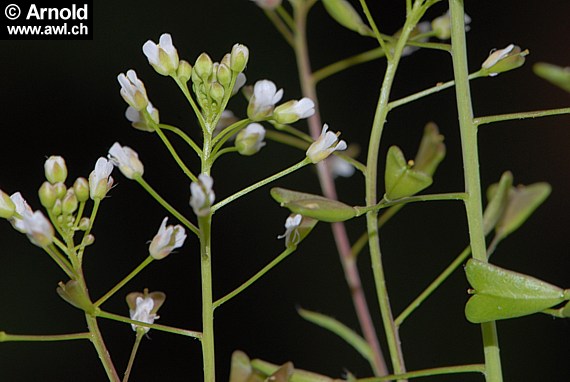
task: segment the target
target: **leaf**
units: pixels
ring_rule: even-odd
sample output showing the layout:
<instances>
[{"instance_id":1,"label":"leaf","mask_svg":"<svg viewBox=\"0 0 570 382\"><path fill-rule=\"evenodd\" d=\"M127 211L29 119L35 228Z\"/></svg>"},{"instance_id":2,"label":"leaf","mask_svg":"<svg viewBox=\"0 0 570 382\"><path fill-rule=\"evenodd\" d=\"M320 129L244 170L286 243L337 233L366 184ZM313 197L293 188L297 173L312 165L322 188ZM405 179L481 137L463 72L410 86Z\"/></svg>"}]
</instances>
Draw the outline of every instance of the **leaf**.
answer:
<instances>
[{"instance_id":1,"label":"leaf","mask_svg":"<svg viewBox=\"0 0 570 382\"><path fill-rule=\"evenodd\" d=\"M328 330L337 335L345 341L361 354L365 359L371 363L373 363L373 352L369 345L362 337L342 323L335 319L329 316L315 312L303 309L298 309L298 313L306 320Z\"/></svg>"},{"instance_id":2,"label":"leaf","mask_svg":"<svg viewBox=\"0 0 570 382\"><path fill-rule=\"evenodd\" d=\"M473 289L470 293L474 294L469 300L465 308L465 313L468 320L473 323L477 323L519 317L536 313L560 303L564 300L564 291L560 288L530 276L504 269L494 265L474 259L470 259L465 268L467 278Z\"/></svg>"},{"instance_id":3,"label":"leaf","mask_svg":"<svg viewBox=\"0 0 570 382\"><path fill-rule=\"evenodd\" d=\"M364 36L374 36L370 28L365 24L360 16L348 1L344 0L323 0L323 4L329 15L341 25Z\"/></svg>"},{"instance_id":4,"label":"leaf","mask_svg":"<svg viewBox=\"0 0 570 382\"><path fill-rule=\"evenodd\" d=\"M568 92L570 92L570 68L566 67L561 67L547 63L537 63L533 66L533 70L536 75L559 87Z\"/></svg>"},{"instance_id":5,"label":"leaf","mask_svg":"<svg viewBox=\"0 0 570 382\"><path fill-rule=\"evenodd\" d=\"M396 146L391 146L388 151L386 162L385 177L385 187L386 191L384 197L387 200L394 200L413 195L428 187L432 182L432 177L420 171L412 169L413 163L407 163L401 150Z\"/></svg>"}]
</instances>

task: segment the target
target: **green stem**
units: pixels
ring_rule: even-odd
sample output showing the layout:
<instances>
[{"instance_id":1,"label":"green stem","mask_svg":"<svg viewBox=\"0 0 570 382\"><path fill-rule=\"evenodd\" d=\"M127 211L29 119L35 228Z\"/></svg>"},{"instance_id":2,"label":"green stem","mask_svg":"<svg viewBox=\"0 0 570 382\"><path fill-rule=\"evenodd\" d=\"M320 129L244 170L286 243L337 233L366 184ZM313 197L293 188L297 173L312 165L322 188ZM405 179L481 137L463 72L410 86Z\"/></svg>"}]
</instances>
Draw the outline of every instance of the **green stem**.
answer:
<instances>
[{"instance_id":1,"label":"green stem","mask_svg":"<svg viewBox=\"0 0 570 382\"><path fill-rule=\"evenodd\" d=\"M135 179L150 195L170 213L189 229L193 232L198 235L199 231L197 227L187 219L165 200L140 176L137 176Z\"/></svg>"},{"instance_id":2,"label":"green stem","mask_svg":"<svg viewBox=\"0 0 570 382\"><path fill-rule=\"evenodd\" d=\"M313 79L315 83L317 83L333 75L349 68L353 66L371 61L385 56L384 50L380 47L343 59L332 64L326 66L318 70L313 73Z\"/></svg>"},{"instance_id":3,"label":"green stem","mask_svg":"<svg viewBox=\"0 0 570 382\"><path fill-rule=\"evenodd\" d=\"M95 199L94 202L90 217L89 218L89 224L83 236L77 256L78 259L80 264L82 264L82 260L84 251L86 247L85 242L93 227L95 219L96 218L101 201L101 199Z\"/></svg>"},{"instance_id":4,"label":"green stem","mask_svg":"<svg viewBox=\"0 0 570 382\"><path fill-rule=\"evenodd\" d=\"M309 158L304 158L303 160L292 166L254 184L241 190L217 203L211 207L212 213L216 211L226 205L250 192L251 192L267 184L272 182L297 170L309 164L310 162Z\"/></svg>"},{"instance_id":5,"label":"green stem","mask_svg":"<svg viewBox=\"0 0 570 382\"><path fill-rule=\"evenodd\" d=\"M4 332L0 332L0 342L42 342L63 341L83 339L90 339L91 334L89 332L81 333L66 334L56 335L19 335L11 334Z\"/></svg>"},{"instance_id":6,"label":"green stem","mask_svg":"<svg viewBox=\"0 0 570 382\"><path fill-rule=\"evenodd\" d=\"M443 83L438 83L436 86L402 98L389 103L388 106L391 110L416 100L430 95L441 91L449 88L455 85L455 81L453 80ZM481 77L481 71L478 71L469 75L467 79L472 80Z\"/></svg>"},{"instance_id":7,"label":"green stem","mask_svg":"<svg viewBox=\"0 0 570 382\"><path fill-rule=\"evenodd\" d=\"M389 109L388 104L391 90L401 55L410 34L426 9L421 7L421 2L416 2L412 10L407 16L401 35L394 49L394 55L388 62L377 105L370 137L366 167L366 204L370 206L377 204L377 183L379 150L381 138ZM378 230L378 211L367 212L367 227L369 242L371 262L375 283L377 297L380 309L390 355L395 374L402 374L406 372L398 329L395 324L390 305L382 261Z\"/></svg>"},{"instance_id":8,"label":"green stem","mask_svg":"<svg viewBox=\"0 0 570 382\"><path fill-rule=\"evenodd\" d=\"M360 0L361 6L369 23L380 46L382 48L386 55L387 60L390 61L393 59L392 55L386 43L382 37L374 19L371 14L369 10L367 5L366 0Z\"/></svg>"},{"instance_id":9,"label":"green stem","mask_svg":"<svg viewBox=\"0 0 570 382\"><path fill-rule=\"evenodd\" d=\"M61 255L61 254L53 244L43 248L49 255L67 275L69 277L74 280L75 276L73 271L73 267L71 263Z\"/></svg>"},{"instance_id":10,"label":"green stem","mask_svg":"<svg viewBox=\"0 0 570 382\"><path fill-rule=\"evenodd\" d=\"M213 154L213 161L217 160L217 159L223 155L229 153L236 152L239 150L234 146L230 146L232 147L227 147L222 149L218 151L217 150L214 156Z\"/></svg>"},{"instance_id":11,"label":"green stem","mask_svg":"<svg viewBox=\"0 0 570 382\"><path fill-rule=\"evenodd\" d=\"M120 289L145 268L149 264L155 259L149 256L121 281L117 284L103 296L98 300L94 304L95 307L99 307L101 305L112 296Z\"/></svg>"},{"instance_id":12,"label":"green stem","mask_svg":"<svg viewBox=\"0 0 570 382\"><path fill-rule=\"evenodd\" d=\"M441 367L421 370L400 374L395 374L390 376L358 379L355 381L360 382L377 382L388 381L396 379L409 378L409 379L423 377L442 375L466 373L478 373L485 374L485 365L481 364L468 364L470 365L465 365Z\"/></svg>"},{"instance_id":13,"label":"green stem","mask_svg":"<svg viewBox=\"0 0 570 382\"><path fill-rule=\"evenodd\" d=\"M278 16L276 12L272 10L264 10L264 12L267 17L273 24L277 30L282 36L289 45L293 47L293 35L290 30L284 22L284 20ZM279 8L283 8L280 5Z\"/></svg>"},{"instance_id":14,"label":"green stem","mask_svg":"<svg viewBox=\"0 0 570 382\"><path fill-rule=\"evenodd\" d=\"M424 291L405 308L395 320L396 326L400 326L411 314L416 309L450 276L467 258L471 253L470 247L468 247L463 250L449 266L435 279L430 284Z\"/></svg>"},{"instance_id":15,"label":"green stem","mask_svg":"<svg viewBox=\"0 0 570 382\"><path fill-rule=\"evenodd\" d=\"M487 124L491 123L504 121L525 119L542 117L565 114L570 114L570 108L568 107L566 108L559 108L555 109L524 112L506 114L481 117L475 118L473 121L474 125L478 126L483 124Z\"/></svg>"},{"instance_id":16,"label":"green stem","mask_svg":"<svg viewBox=\"0 0 570 382\"><path fill-rule=\"evenodd\" d=\"M463 0L449 0L452 30L452 56L459 118L461 137L465 183L465 191L469 194L465 201L470 240L473 257L481 261L487 262L485 237L483 228L481 188L479 170L477 127L473 121L472 103L469 84L464 19L464 7ZM485 358L486 372L486 382L499 382L503 381L498 340L495 321L481 324Z\"/></svg>"},{"instance_id":17,"label":"green stem","mask_svg":"<svg viewBox=\"0 0 570 382\"><path fill-rule=\"evenodd\" d=\"M176 83L182 91L191 106L194 111L194 112L198 119L200 125L203 130L205 129L205 122L202 114L199 108L193 99L188 88L187 83L183 82L182 82L175 76L171 77L174 79Z\"/></svg>"},{"instance_id":18,"label":"green stem","mask_svg":"<svg viewBox=\"0 0 570 382\"><path fill-rule=\"evenodd\" d=\"M100 360L104 367L109 381L116 382L120 382L121 380L118 375L105 345L103 341L102 336L98 327L96 317L90 315L86 313L85 315L88 326L90 333L90 339L96 350L99 356Z\"/></svg>"},{"instance_id":19,"label":"green stem","mask_svg":"<svg viewBox=\"0 0 570 382\"><path fill-rule=\"evenodd\" d=\"M168 139L162 131L159 125L155 125L155 130L164 144L167 148L173 158L184 173L184 174L194 182L197 182L197 178L185 164L180 157Z\"/></svg>"},{"instance_id":20,"label":"green stem","mask_svg":"<svg viewBox=\"0 0 570 382\"><path fill-rule=\"evenodd\" d=\"M396 214L399 210L405 206L405 204L399 204L391 207L381 215L378 219L378 229L382 228L385 223ZM353 245L351 249L352 255L355 259L364 248L368 242L369 238L368 236L368 232L364 232L359 238Z\"/></svg>"},{"instance_id":21,"label":"green stem","mask_svg":"<svg viewBox=\"0 0 570 382\"><path fill-rule=\"evenodd\" d=\"M263 276L277 265L295 251L295 247L288 248L253 276L237 288L223 297L215 301L213 305L214 309L220 306L242 292Z\"/></svg>"},{"instance_id":22,"label":"green stem","mask_svg":"<svg viewBox=\"0 0 570 382\"><path fill-rule=\"evenodd\" d=\"M306 150L311 144L306 141L293 136L276 131L270 130L266 130L266 138L286 145L297 148L301 150Z\"/></svg>"},{"instance_id":23,"label":"green stem","mask_svg":"<svg viewBox=\"0 0 570 382\"><path fill-rule=\"evenodd\" d=\"M214 309L212 292L211 247L211 219L212 215L208 214L207 216L199 217L200 239L201 278L202 290L202 320L203 324L202 335L202 345L204 378L204 382L215 382L215 365L214 330L213 322L214 320Z\"/></svg>"},{"instance_id":24,"label":"green stem","mask_svg":"<svg viewBox=\"0 0 570 382\"><path fill-rule=\"evenodd\" d=\"M149 328L155 330L166 332L197 339L202 339L202 332L188 330L157 324L149 324L144 322L133 320L129 318L108 312L101 310L97 310L97 316L103 318L125 323L144 327Z\"/></svg>"},{"instance_id":25,"label":"green stem","mask_svg":"<svg viewBox=\"0 0 570 382\"><path fill-rule=\"evenodd\" d=\"M124 376L123 381L121 382L128 382L132 368L139 346L144 335L144 330L137 330L136 333L135 343L134 343L128 363Z\"/></svg>"},{"instance_id":26,"label":"green stem","mask_svg":"<svg viewBox=\"0 0 570 382\"><path fill-rule=\"evenodd\" d=\"M388 201L382 200L380 202L373 206L364 207L356 206L354 208L357 212L356 216L360 216L366 213L390 207L401 204L413 203L413 202L436 201L463 200L467 197L465 193L443 193L441 194L436 194L418 195L406 197L400 199Z\"/></svg>"},{"instance_id":27,"label":"green stem","mask_svg":"<svg viewBox=\"0 0 570 382\"><path fill-rule=\"evenodd\" d=\"M172 132L176 134L184 140L200 157L202 152L202 151L200 147L185 133L180 128L170 125L161 123L161 124L157 125L163 130L167 130Z\"/></svg>"}]
</instances>

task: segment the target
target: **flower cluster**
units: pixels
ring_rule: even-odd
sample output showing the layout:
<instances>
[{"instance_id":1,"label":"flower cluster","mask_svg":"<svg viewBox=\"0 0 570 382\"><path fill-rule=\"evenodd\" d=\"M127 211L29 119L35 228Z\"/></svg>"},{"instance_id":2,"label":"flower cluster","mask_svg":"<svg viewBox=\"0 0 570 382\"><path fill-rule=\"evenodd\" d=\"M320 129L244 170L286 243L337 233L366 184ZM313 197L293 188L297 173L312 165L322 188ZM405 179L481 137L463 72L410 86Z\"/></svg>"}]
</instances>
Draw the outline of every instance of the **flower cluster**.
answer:
<instances>
[{"instance_id":1,"label":"flower cluster","mask_svg":"<svg viewBox=\"0 0 570 382\"><path fill-rule=\"evenodd\" d=\"M247 112L248 118L253 121L259 121L271 119L280 124L288 124L293 123L301 119L307 118L313 115L315 111L315 106L313 101L305 97L300 100L292 100L276 107L274 106L283 98L283 89L278 90L275 84L269 80L261 80L256 82L253 88L253 93L249 101Z\"/></svg>"}]
</instances>

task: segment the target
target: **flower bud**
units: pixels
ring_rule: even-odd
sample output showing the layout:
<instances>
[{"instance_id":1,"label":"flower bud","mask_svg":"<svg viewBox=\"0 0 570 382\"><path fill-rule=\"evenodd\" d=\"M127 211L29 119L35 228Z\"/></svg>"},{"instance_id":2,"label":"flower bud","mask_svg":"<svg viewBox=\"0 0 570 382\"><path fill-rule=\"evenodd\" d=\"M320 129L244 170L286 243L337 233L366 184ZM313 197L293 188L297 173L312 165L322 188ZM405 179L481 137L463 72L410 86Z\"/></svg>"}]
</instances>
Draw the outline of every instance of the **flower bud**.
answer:
<instances>
[{"instance_id":1,"label":"flower bud","mask_svg":"<svg viewBox=\"0 0 570 382\"><path fill-rule=\"evenodd\" d=\"M213 63L211 59L208 54L202 53L197 59L195 63L193 73L195 73L202 81L207 82L213 70Z\"/></svg>"},{"instance_id":2,"label":"flower bud","mask_svg":"<svg viewBox=\"0 0 570 382\"><path fill-rule=\"evenodd\" d=\"M258 152L266 144L263 140L265 136L265 130L262 125L256 123L252 123L238 133L235 141L235 145L238 151L242 155L249 156L254 154Z\"/></svg>"},{"instance_id":3,"label":"flower bud","mask_svg":"<svg viewBox=\"0 0 570 382\"><path fill-rule=\"evenodd\" d=\"M67 191L67 188L64 183L60 182L57 183L53 185L56 193L56 197L59 199L63 198L65 195Z\"/></svg>"},{"instance_id":4,"label":"flower bud","mask_svg":"<svg viewBox=\"0 0 570 382\"><path fill-rule=\"evenodd\" d=\"M276 107L273 113L273 119L277 122L283 124L290 124L295 122L303 118L307 118L313 115L315 111L315 106L313 101L305 97L298 101L294 100L289 101Z\"/></svg>"},{"instance_id":5,"label":"flower bud","mask_svg":"<svg viewBox=\"0 0 570 382\"><path fill-rule=\"evenodd\" d=\"M129 179L135 179L135 178L143 175L144 171L144 167L141 161L140 161L136 152L127 146L122 146L116 141L109 150L108 158L123 174L123 175Z\"/></svg>"},{"instance_id":6,"label":"flower bud","mask_svg":"<svg viewBox=\"0 0 570 382\"><path fill-rule=\"evenodd\" d=\"M90 195L91 199L96 200L100 200L104 198L109 190L113 184L113 179L110 175L113 169L113 163L102 157L97 160L94 170L90 173L89 180Z\"/></svg>"},{"instance_id":7,"label":"flower bud","mask_svg":"<svg viewBox=\"0 0 570 382\"><path fill-rule=\"evenodd\" d=\"M86 246L94 244L95 238L93 234L89 234L84 238L83 243Z\"/></svg>"},{"instance_id":8,"label":"flower bud","mask_svg":"<svg viewBox=\"0 0 570 382\"><path fill-rule=\"evenodd\" d=\"M79 202L84 202L88 200L89 198L89 183L86 178L80 177L78 178L77 178L73 185L74 192Z\"/></svg>"},{"instance_id":9,"label":"flower bud","mask_svg":"<svg viewBox=\"0 0 570 382\"><path fill-rule=\"evenodd\" d=\"M90 224L90 219L86 217L83 217L79 222L78 229L84 231L86 231L88 228Z\"/></svg>"},{"instance_id":10,"label":"flower bud","mask_svg":"<svg viewBox=\"0 0 570 382\"><path fill-rule=\"evenodd\" d=\"M48 181L45 181L40 188L38 192L39 198L42 205L47 209L51 209L54 205L57 198L56 190L55 186Z\"/></svg>"},{"instance_id":11,"label":"flower bud","mask_svg":"<svg viewBox=\"0 0 570 382\"><path fill-rule=\"evenodd\" d=\"M220 64L217 69L217 79L220 84L225 88L228 88L231 82L232 78L232 73L229 67L223 64Z\"/></svg>"},{"instance_id":12,"label":"flower bud","mask_svg":"<svg viewBox=\"0 0 570 382\"><path fill-rule=\"evenodd\" d=\"M7 194L1 190L0 191L0 218L8 219L12 217L16 211L16 206L8 194Z\"/></svg>"},{"instance_id":13,"label":"flower bud","mask_svg":"<svg viewBox=\"0 0 570 382\"><path fill-rule=\"evenodd\" d=\"M48 181L53 184L60 182L65 182L67 175L67 170L66 165L64 159L60 156L50 156L44 164L45 176Z\"/></svg>"},{"instance_id":14,"label":"flower bud","mask_svg":"<svg viewBox=\"0 0 570 382\"><path fill-rule=\"evenodd\" d=\"M184 83L188 82L191 77L192 72L192 68L191 64L184 60L180 60L176 75L180 81Z\"/></svg>"},{"instance_id":15,"label":"flower bud","mask_svg":"<svg viewBox=\"0 0 570 382\"><path fill-rule=\"evenodd\" d=\"M54 204L51 208L51 212L54 216L58 216L62 214L62 201L61 199L57 199Z\"/></svg>"},{"instance_id":16,"label":"flower bud","mask_svg":"<svg viewBox=\"0 0 570 382\"><path fill-rule=\"evenodd\" d=\"M249 52L248 48L244 45L240 44L235 44L232 49L231 53L230 66L231 70L238 73L242 72L245 68L247 64L249 56Z\"/></svg>"},{"instance_id":17,"label":"flower bud","mask_svg":"<svg viewBox=\"0 0 570 382\"><path fill-rule=\"evenodd\" d=\"M211 84L210 93L209 91L210 96L216 103L221 104L224 97L225 91L223 86L218 82L214 82Z\"/></svg>"},{"instance_id":18,"label":"flower bud","mask_svg":"<svg viewBox=\"0 0 570 382\"><path fill-rule=\"evenodd\" d=\"M493 51L485 61L483 62L482 67L483 72L490 76L496 76L497 74L515 69L523 65L525 61L525 56L529 54L528 50L522 51L520 47L513 44L511 44L503 49Z\"/></svg>"},{"instance_id":19,"label":"flower bud","mask_svg":"<svg viewBox=\"0 0 570 382\"><path fill-rule=\"evenodd\" d=\"M169 255L173 250L182 246L186 238L186 234L184 229L181 225L171 226L173 225L166 226L168 218L166 216L163 220L158 232L150 243L149 250L150 255L155 259L158 260L162 259Z\"/></svg>"},{"instance_id":20,"label":"flower bud","mask_svg":"<svg viewBox=\"0 0 570 382\"><path fill-rule=\"evenodd\" d=\"M69 188L65 196L62 201L62 213L67 214L72 214L77 210L78 206L78 200L76 196L73 188Z\"/></svg>"},{"instance_id":21,"label":"flower bud","mask_svg":"<svg viewBox=\"0 0 570 382\"><path fill-rule=\"evenodd\" d=\"M367 25L363 21L359 14L347 0L323 0L323 4L329 15L341 25L364 36L369 36L374 34Z\"/></svg>"}]
</instances>

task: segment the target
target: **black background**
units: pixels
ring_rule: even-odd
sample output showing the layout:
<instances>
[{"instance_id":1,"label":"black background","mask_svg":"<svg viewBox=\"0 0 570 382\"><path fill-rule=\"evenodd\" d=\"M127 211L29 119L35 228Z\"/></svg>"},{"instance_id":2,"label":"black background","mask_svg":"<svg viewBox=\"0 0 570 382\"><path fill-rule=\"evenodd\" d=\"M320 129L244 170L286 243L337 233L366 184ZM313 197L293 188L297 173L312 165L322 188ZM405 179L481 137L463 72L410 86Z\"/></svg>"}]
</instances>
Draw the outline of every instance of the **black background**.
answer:
<instances>
[{"instance_id":1,"label":"black background","mask_svg":"<svg viewBox=\"0 0 570 382\"><path fill-rule=\"evenodd\" d=\"M94 8L94 41L1 41L2 107L0 166L0 188L10 194L20 190L34 208L40 208L36 190L42 182L44 158L54 154L65 156L71 179L88 175L97 159L116 141L136 149L145 165L145 179L190 218L188 184L156 136L133 129L123 115L126 106L119 94L116 75L133 67L145 83L151 100L161 113L161 121L183 127L197 140L200 136L191 112L173 81L155 74L140 49L147 38L157 41L161 33L170 32L181 57L191 62L205 50L217 61L238 41L249 46L248 83L268 77L285 90L285 100L300 97L293 54L258 8L247 0L221 1L156 1L97 2ZM295 313L298 306L330 314L356 329L357 323L327 225L319 224L297 253L244 293L218 310L215 322L218 378L227 381L231 351L238 349L279 364L291 359L296 366L339 377L346 369L361 377L371 375L366 363L349 346L331 334L304 321ZM551 182L553 195L521 229L499 247L492 262L570 288L567 243L569 220L568 148L570 116L483 126L480 131L481 177L485 186L497 181L504 170L513 170L516 183ZM540 60L570 66L568 6L565 0L544 0L540 2L492 1L467 2L466 9L473 20L468 35L470 69L476 70L492 48L501 48L513 42L532 51L523 69L472 83L475 114L482 115L568 106L570 95L533 76L530 66ZM468 240L464 210L458 201L410 205L382 230L384 259L392 306L397 315L464 247ZM54 288L65 277L48 257L5 222L0 225L0 330L21 334L59 334L86 330L83 315L58 297ZM147 256L147 241L153 237L165 213L141 188L115 171L117 184L103 204L94 229L96 242L86 254L85 271L92 297L98 298ZM284 244L276 239L288 214L270 199L267 186L217 213L214 225L214 295L220 297L248 278L281 251ZM400 329L408 370L483 361L479 327L466 322L463 311L468 285L460 269ZM569 321L538 315L498 323L505 381L569 381L568 344L570 329ZM153 264L102 307L109 311L128 315L124 294L147 287L167 293L167 301L160 311L160 324L201 329L198 241L190 235L184 247L176 254ZM0 381L103 381L106 377L92 346L86 341L51 343L0 343ZM462 191L461 155L453 92L448 91L391 112L382 144L383 153L390 144L398 144L409 157L413 157L425 122L435 120L446 137L448 154L428 192ZM384 63L369 63L344 72L318 86L323 120L348 141L365 148ZM153 330L141 346L131 381L201 381L200 343ZM220 160L213 172L218 200L303 158L300 152L270 142L256 157L227 156ZM309 40L315 69L337 59L374 47L374 42L335 26L318 3L310 16ZM420 51L402 61L392 96L398 98L451 78L451 59L442 52ZM118 369L124 368L135 336L129 326L101 319L102 330ZM370 2L382 31L393 34L401 25L404 1L394 5ZM308 168L276 183L282 187L319 192L314 172ZM348 203L363 204L362 177L338 180L339 195ZM366 254L359 261L377 326L381 330ZM424 378L431 381L480 381L482 376L460 376ZM347 224L352 240L360 235L365 224L360 219ZM236 98L229 108L244 116L245 101ZM429 20L447 10L441 3L425 16ZM199 161L187 154L188 164L196 170Z\"/></svg>"}]
</instances>

